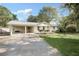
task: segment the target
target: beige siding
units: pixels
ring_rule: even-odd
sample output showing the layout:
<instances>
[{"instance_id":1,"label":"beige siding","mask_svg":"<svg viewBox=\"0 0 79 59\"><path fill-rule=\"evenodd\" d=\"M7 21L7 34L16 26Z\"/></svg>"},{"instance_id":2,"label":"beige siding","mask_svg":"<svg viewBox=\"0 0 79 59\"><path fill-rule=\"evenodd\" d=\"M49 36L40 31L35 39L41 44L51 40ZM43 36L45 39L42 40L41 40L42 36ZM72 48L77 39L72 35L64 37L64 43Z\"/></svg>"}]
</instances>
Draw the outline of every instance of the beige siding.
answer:
<instances>
[{"instance_id":1,"label":"beige siding","mask_svg":"<svg viewBox=\"0 0 79 59\"><path fill-rule=\"evenodd\" d=\"M39 33L38 28L38 26L34 26L34 33Z\"/></svg>"},{"instance_id":2,"label":"beige siding","mask_svg":"<svg viewBox=\"0 0 79 59\"><path fill-rule=\"evenodd\" d=\"M19 31L24 33L25 31L25 27L23 26L13 26L13 31L16 32L14 31Z\"/></svg>"}]
</instances>

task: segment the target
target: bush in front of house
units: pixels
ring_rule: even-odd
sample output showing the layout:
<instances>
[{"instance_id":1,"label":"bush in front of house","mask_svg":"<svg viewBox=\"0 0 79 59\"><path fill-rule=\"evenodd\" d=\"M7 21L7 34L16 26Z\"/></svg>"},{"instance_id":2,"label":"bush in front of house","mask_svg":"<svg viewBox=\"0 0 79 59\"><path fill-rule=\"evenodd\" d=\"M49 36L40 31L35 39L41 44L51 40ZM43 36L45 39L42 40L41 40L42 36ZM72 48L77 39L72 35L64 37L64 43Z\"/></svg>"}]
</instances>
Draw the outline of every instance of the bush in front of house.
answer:
<instances>
[{"instance_id":1,"label":"bush in front of house","mask_svg":"<svg viewBox=\"0 0 79 59\"><path fill-rule=\"evenodd\" d=\"M66 28L66 32L75 33L76 33L77 27L76 29L76 25L70 24L72 25L68 25Z\"/></svg>"},{"instance_id":2,"label":"bush in front of house","mask_svg":"<svg viewBox=\"0 0 79 59\"><path fill-rule=\"evenodd\" d=\"M78 32L79 33L77 30L77 26L73 24L70 24L65 27L59 27L57 31L55 32L58 33L77 33Z\"/></svg>"},{"instance_id":3,"label":"bush in front of house","mask_svg":"<svg viewBox=\"0 0 79 59\"><path fill-rule=\"evenodd\" d=\"M56 29L56 33L65 33L65 29L63 27L59 27L57 31Z\"/></svg>"}]
</instances>

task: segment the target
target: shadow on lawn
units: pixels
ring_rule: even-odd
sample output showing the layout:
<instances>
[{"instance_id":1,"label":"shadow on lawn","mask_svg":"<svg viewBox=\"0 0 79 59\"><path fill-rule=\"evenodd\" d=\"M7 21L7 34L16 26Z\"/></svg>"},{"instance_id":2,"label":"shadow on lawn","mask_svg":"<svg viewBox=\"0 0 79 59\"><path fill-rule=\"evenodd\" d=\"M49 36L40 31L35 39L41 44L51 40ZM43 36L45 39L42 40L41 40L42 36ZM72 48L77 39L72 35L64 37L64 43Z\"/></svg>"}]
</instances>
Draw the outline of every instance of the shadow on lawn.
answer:
<instances>
[{"instance_id":1,"label":"shadow on lawn","mask_svg":"<svg viewBox=\"0 0 79 59\"><path fill-rule=\"evenodd\" d=\"M79 40L77 39L65 38L59 38L47 37L45 36L43 37L46 42L47 42L52 46L58 49L63 55L68 56L79 56Z\"/></svg>"}]
</instances>

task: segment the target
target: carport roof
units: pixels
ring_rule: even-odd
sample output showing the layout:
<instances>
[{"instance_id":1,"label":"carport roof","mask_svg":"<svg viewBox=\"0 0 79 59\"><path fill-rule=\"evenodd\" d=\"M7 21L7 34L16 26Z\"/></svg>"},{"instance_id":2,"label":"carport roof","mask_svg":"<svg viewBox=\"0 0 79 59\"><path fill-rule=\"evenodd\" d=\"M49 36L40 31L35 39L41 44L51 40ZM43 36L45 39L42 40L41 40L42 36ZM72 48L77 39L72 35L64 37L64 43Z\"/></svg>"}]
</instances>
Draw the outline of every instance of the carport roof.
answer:
<instances>
[{"instance_id":1,"label":"carport roof","mask_svg":"<svg viewBox=\"0 0 79 59\"><path fill-rule=\"evenodd\" d=\"M38 24L39 23L31 22L27 22L15 21L10 21L6 24L11 25L15 25L26 26L34 26Z\"/></svg>"}]
</instances>

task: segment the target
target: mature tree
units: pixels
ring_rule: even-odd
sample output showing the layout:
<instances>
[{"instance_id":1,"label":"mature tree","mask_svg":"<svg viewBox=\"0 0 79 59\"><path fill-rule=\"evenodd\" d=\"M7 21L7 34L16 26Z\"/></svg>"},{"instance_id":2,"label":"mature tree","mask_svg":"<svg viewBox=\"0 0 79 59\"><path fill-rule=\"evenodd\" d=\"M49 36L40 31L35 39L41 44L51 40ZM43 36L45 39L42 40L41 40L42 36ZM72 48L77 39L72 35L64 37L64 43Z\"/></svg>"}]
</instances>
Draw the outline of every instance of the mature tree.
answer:
<instances>
[{"instance_id":1,"label":"mature tree","mask_svg":"<svg viewBox=\"0 0 79 59\"><path fill-rule=\"evenodd\" d=\"M0 6L0 26L4 26L5 27L6 26L8 21L17 19L16 16L17 15L12 14L6 7Z\"/></svg>"},{"instance_id":2,"label":"mature tree","mask_svg":"<svg viewBox=\"0 0 79 59\"><path fill-rule=\"evenodd\" d=\"M50 22L50 21L49 17L45 14L40 14L36 17L38 17L38 22Z\"/></svg>"},{"instance_id":3,"label":"mature tree","mask_svg":"<svg viewBox=\"0 0 79 59\"><path fill-rule=\"evenodd\" d=\"M72 20L70 16L71 16L70 14L69 16L65 16L61 18L63 19L60 21L59 31L60 30L63 32L76 32L77 28L76 23Z\"/></svg>"},{"instance_id":4,"label":"mature tree","mask_svg":"<svg viewBox=\"0 0 79 59\"><path fill-rule=\"evenodd\" d=\"M40 11L38 15L39 21L42 22L50 22L52 19L57 17L57 12L55 8L49 7L43 7Z\"/></svg>"},{"instance_id":5,"label":"mature tree","mask_svg":"<svg viewBox=\"0 0 79 59\"><path fill-rule=\"evenodd\" d=\"M12 13L13 17L12 16L13 20L18 20L17 15L13 14Z\"/></svg>"},{"instance_id":6,"label":"mature tree","mask_svg":"<svg viewBox=\"0 0 79 59\"><path fill-rule=\"evenodd\" d=\"M79 4L77 3L67 3L63 5L65 6L64 7L68 9L69 9L70 13L70 16L69 14L68 18L71 24L72 23L75 25L77 25L77 29L79 32Z\"/></svg>"},{"instance_id":7,"label":"mature tree","mask_svg":"<svg viewBox=\"0 0 79 59\"><path fill-rule=\"evenodd\" d=\"M38 20L37 16L30 15L27 20L29 22L38 22Z\"/></svg>"},{"instance_id":8,"label":"mature tree","mask_svg":"<svg viewBox=\"0 0 79 59\"><path fill-rule=\"evenodd\" d=\"M49 22L53 19L56 19L57 17L57 12L55 8L49 7L43 7L40 11L38 15L36 16L34 16L30 15L27 20L27 21L34 22Z\"/></svg>"}]
</instances>

